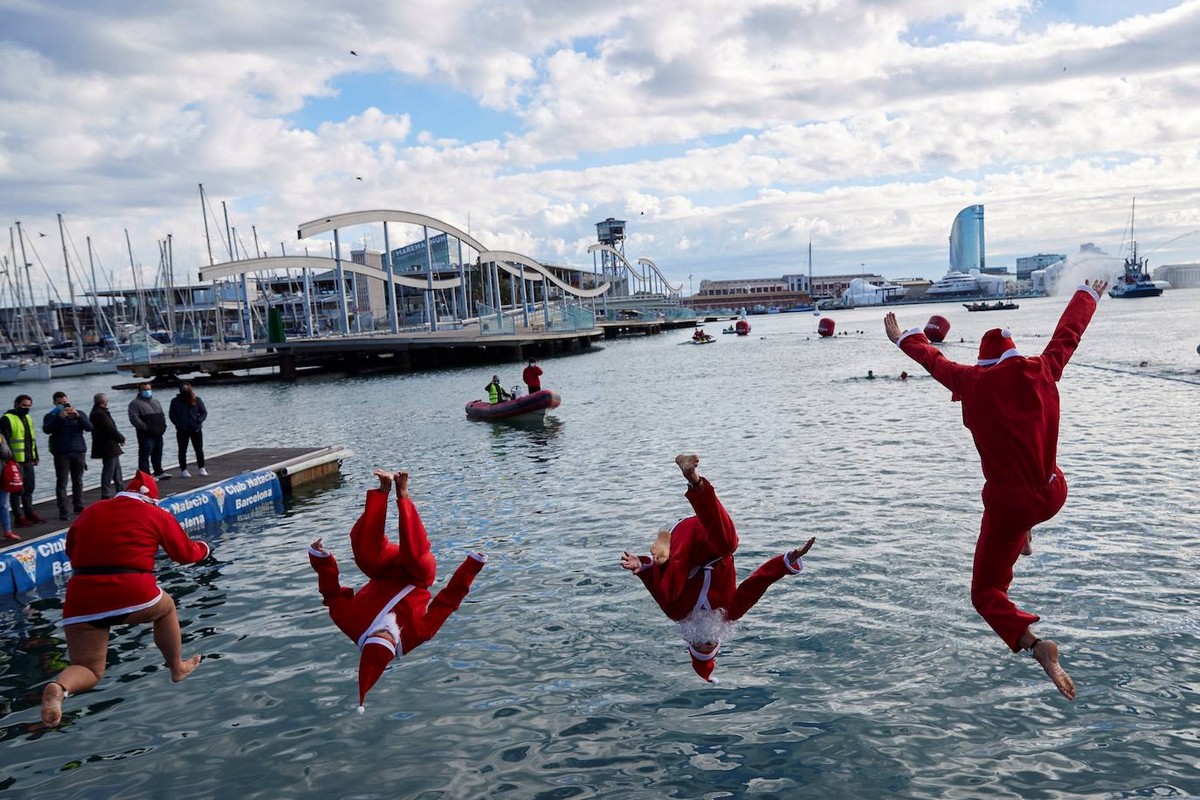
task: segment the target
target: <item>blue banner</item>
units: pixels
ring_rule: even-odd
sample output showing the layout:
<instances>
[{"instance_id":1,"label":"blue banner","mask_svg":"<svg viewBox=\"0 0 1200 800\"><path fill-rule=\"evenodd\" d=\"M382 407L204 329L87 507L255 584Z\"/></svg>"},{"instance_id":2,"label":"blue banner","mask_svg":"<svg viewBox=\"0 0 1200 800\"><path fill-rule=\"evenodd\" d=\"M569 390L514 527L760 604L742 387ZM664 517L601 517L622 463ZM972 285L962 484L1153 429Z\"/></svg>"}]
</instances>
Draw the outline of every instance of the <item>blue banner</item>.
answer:
<instances>
[{"instance_id":1,"label":"blue banner","mask_svg":"<svg viewBox=\"0 0 1200 800\"><path fill-rule=\"evenodd\" d=\"M184 530L191 534L219 523L224 519L261 511L268 503L275 513L283 511L283 491L279 476L272 470L260 470L242 474L211 486L164 498L159 505L174 515ZM70 575L71 567L65 553L66 530L37 539L22 546L9 548L0 553L0 596L19 596L40 587L61 589Z\"/></svg>"}]
</instances>

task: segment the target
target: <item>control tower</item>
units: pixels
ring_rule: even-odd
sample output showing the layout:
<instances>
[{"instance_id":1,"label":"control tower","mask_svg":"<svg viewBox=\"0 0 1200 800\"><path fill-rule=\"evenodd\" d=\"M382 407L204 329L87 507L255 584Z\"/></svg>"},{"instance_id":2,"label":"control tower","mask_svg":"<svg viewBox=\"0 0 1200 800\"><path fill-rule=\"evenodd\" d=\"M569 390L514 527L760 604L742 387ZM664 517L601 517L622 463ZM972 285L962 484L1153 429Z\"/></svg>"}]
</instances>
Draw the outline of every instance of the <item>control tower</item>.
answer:
<instances>
[{"instance_id":1,"label":"control tower","mask_svg":"<svg viewBox=\"0 0 1200 800\"><path fill-rule=\"evenodd\" d=\"M603 280L612 284L611 295L615 297L629 297L629 284L626 270L617 258L610 252L599 250ZM598 243L610 246L624 257L624 247L626 222L610 217L596 224Z\"/></svg>"}]
</instances>

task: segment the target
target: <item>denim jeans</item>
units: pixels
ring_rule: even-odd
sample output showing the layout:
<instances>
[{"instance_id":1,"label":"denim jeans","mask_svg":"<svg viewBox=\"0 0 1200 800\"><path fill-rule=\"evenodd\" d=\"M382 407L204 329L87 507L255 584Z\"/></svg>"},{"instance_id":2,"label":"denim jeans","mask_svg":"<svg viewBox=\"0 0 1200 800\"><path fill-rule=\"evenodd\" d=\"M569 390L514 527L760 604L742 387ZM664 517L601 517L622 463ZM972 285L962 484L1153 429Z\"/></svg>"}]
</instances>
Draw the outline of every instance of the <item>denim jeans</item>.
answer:
<instances>
[{"instance_id":1,"label":"denim jeans","mask_svg":"<svg viewBox=\"0 0 1200 800\"><path fill-rule=\"evenodd\" d=\"M163 434L151 435L139 431L137 435L138 443L138 468L145 472L156 475L162 472Z\"/></svg>"}]
</instances>

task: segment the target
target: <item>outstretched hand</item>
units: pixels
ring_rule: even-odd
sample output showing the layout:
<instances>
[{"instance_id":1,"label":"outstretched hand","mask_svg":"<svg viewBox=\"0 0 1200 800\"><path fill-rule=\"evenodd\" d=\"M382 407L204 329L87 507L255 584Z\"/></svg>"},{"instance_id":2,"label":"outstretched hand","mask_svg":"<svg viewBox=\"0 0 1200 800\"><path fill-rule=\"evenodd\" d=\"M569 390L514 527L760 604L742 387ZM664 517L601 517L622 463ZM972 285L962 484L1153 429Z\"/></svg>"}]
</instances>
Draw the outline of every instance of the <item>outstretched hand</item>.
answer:
<instances>
[{"instance_id":1,"label":"outstretched hand","mask_svg":"<svg viewBox=\"0 0 1200 800\"><path fill-rule=\"evenodd\" d=\"M329 551L326 551L323 545L323 537L321 537L316 540L310 545L311 549L324 553Z\"/></svg>"},{"instance_id":2,"label":"outstretched hand","mask_svg":"<svg viewBox=\"0 0 1200 800\"><path fill-rule=\"evenodd\" d=\"M815 537L811 537L802 548L793 549L788 555L789 560L794 563L809 552L815 542Z\"/></svg>"},{"instance_id":3,"label":"outstretched hand","mask_svg":"<svg viewBox=\"0 0 1200 800\"><path fill-rule=\"evenodd\" d=\"M888 312L884 318L884 326L885 332L888 337L893 343L897 342L901 334L901 330L894 312Z\"/></svg>"},{"instance_id":4,"label":"outstretched hand","mask_svg":"<svg viewBox=\"0 0 1200 800\"><path fill-rule=\"evenodd\" d=\"M1086 282L1086 285L1090 287L1099 296L1103 296L1103 295L1109 284L1107 280L1102 279L1098 279L1094 281Z\"/></svg>"},{"instance_id":5,"label":"outstretched hand","mask_svg":"<svg viewBox=\"0 0 1200 800\"><path fill-rule=\"evenodd\" d=\"M626 551L624 551L622 556L620 564L622 568L632 572L636 572L641 569L642 565L639 557Z\"/></svg>"}]
</instances>

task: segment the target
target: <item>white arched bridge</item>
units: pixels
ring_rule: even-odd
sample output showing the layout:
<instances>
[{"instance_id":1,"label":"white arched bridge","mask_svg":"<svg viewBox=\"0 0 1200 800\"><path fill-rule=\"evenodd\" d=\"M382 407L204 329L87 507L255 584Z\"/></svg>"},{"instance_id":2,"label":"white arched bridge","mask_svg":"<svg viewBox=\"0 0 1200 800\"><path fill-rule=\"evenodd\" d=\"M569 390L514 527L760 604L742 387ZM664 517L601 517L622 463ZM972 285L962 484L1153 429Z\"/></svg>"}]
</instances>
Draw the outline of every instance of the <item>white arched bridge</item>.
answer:
<instances>
[{"instance_id":1,"label":"white arched bridge","mask_svg":"<svg viewBox=\"0 0 1200 800\"><path fill-rule=\"evenodd\" d=\"M300 224L296 233L301 241L332 232L330 256L282 255L216 263L200 270L201 281L241 280L240 302L249 296L248 278L253 277L259 287L267 286L267 303L293 307L292 319L302 318L309 333L325 328L350 334L352 316L358 326L365 317L373 327L383 311L392 332L414 325L429 331L478 322L482 332L504 332L521 320L523 325L578 326L601 310L678 302L681 288L671 284L650 258L640 258L632 265L618 249L602 243L588 248L595 258L591 269L548 265L519 252L490 249L467 232L447 222L416 212L376 209L329 215ZM342 257L342 237L347 228L382 224L383 254L354 249L349 260ZM392 247L392 224L421 228L421 237L406 237L403 248ZM243 316L248 339L253 342L249 303Z\"/></svg>"}]
</instances>

